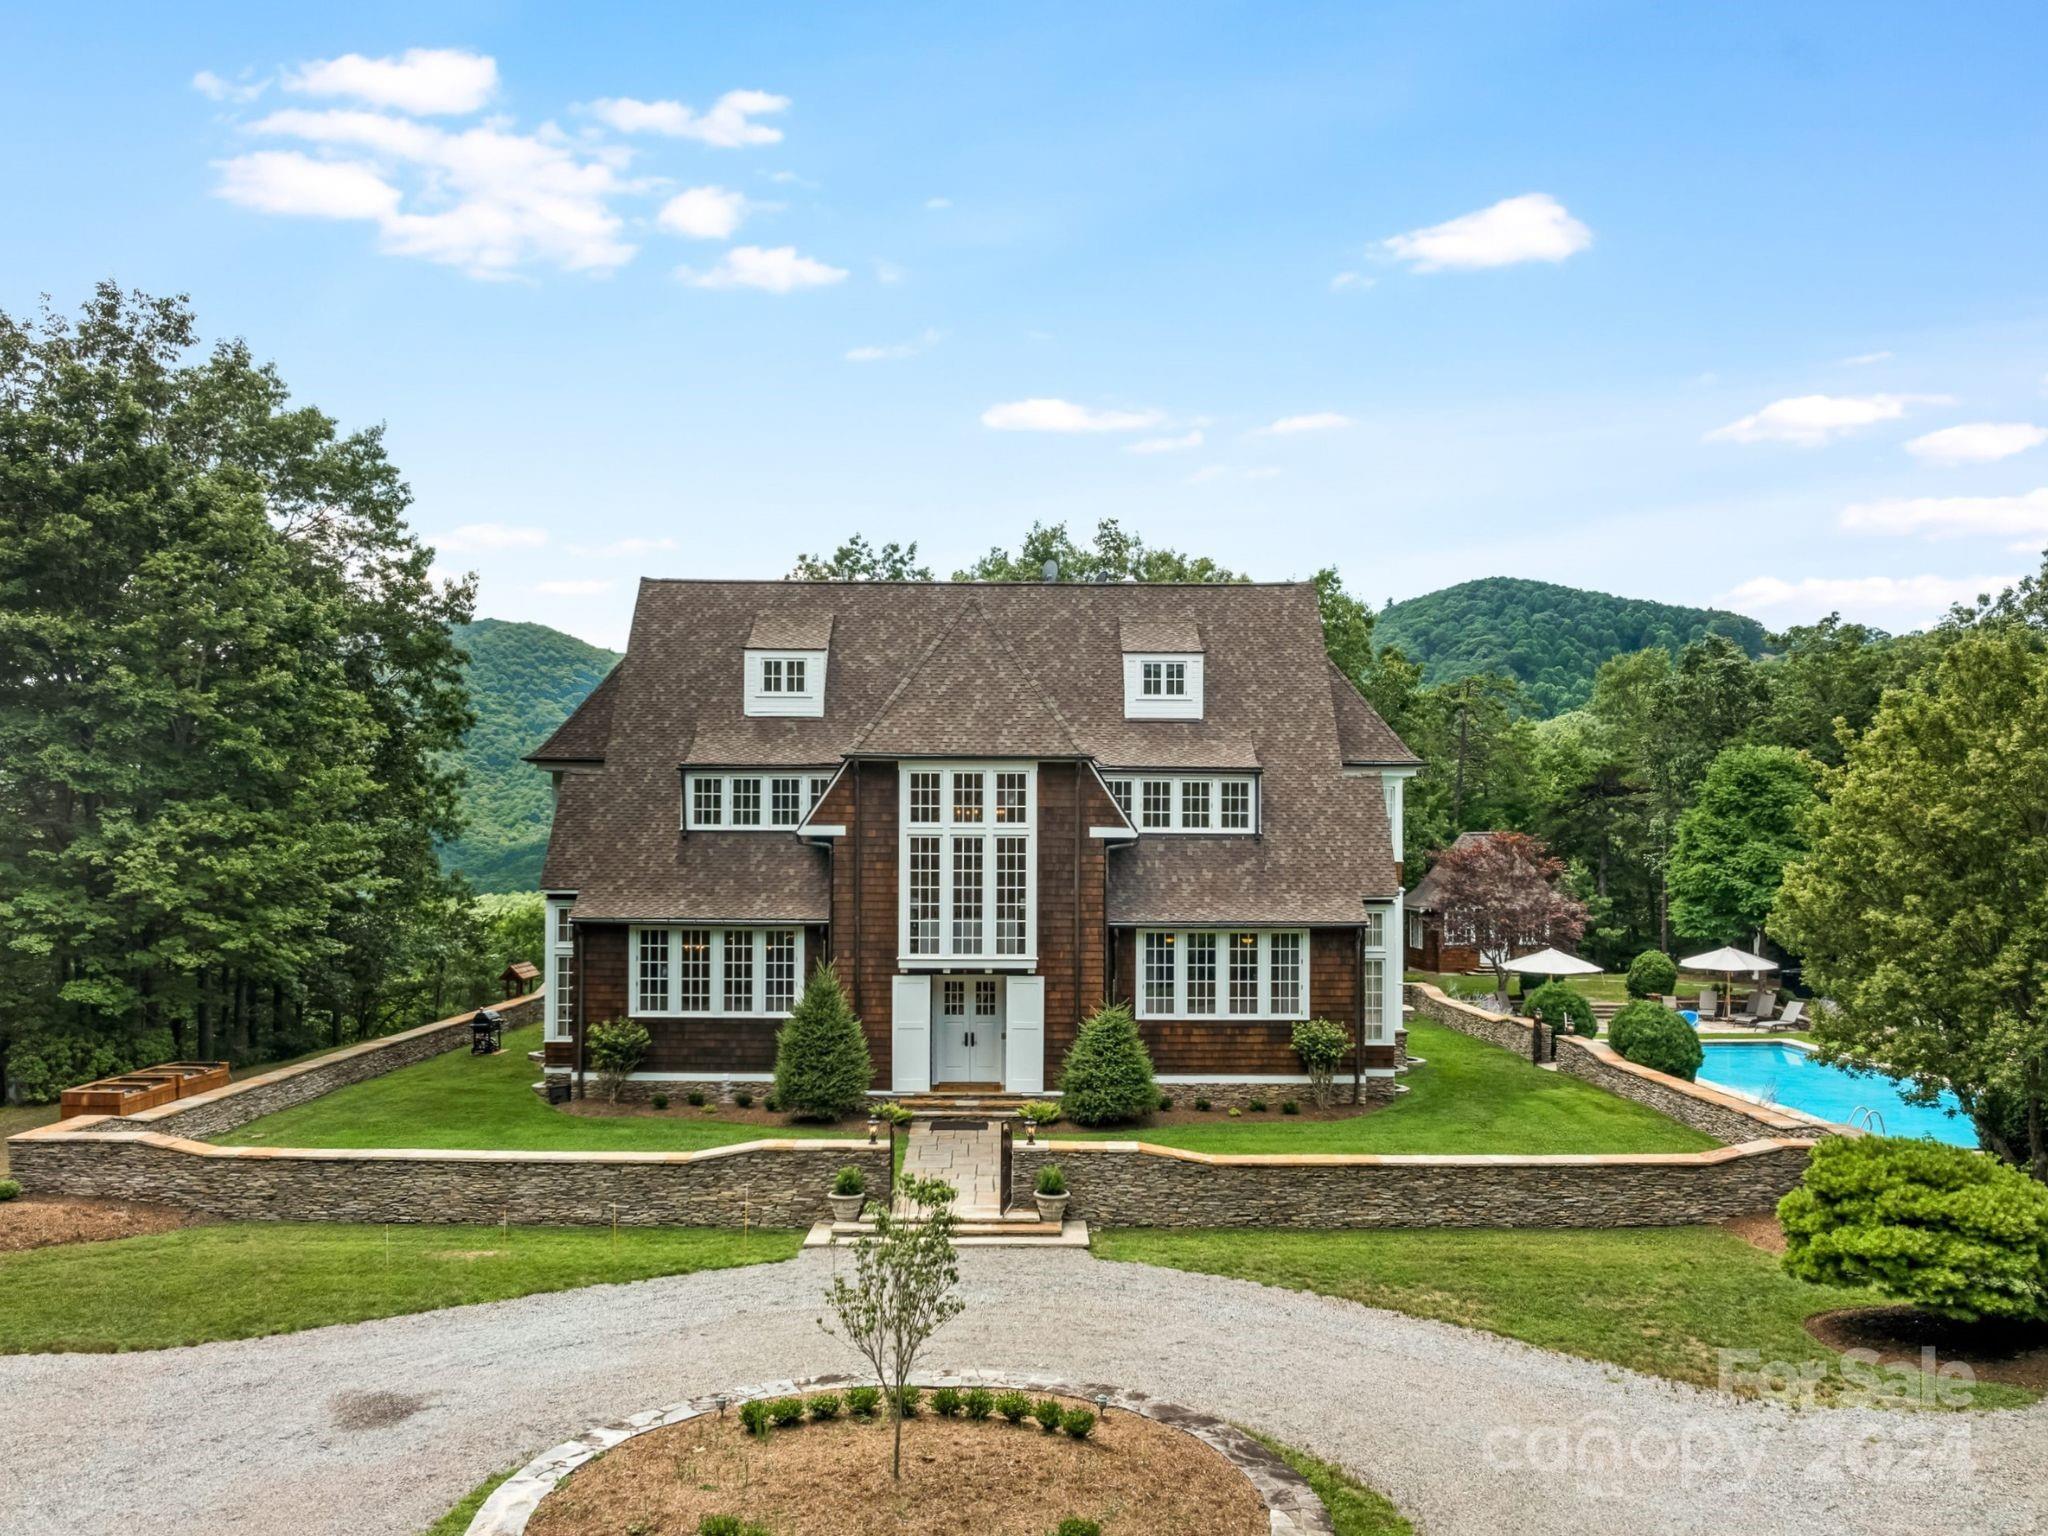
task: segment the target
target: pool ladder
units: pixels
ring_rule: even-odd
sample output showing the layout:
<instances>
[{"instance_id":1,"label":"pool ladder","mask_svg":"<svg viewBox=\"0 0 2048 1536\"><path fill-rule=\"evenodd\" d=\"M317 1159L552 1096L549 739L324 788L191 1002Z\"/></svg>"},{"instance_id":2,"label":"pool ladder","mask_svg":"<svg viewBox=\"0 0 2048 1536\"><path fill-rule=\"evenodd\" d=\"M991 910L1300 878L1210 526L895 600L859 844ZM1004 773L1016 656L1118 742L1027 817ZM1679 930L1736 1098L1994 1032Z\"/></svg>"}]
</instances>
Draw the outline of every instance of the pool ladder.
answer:
<instances>
[{"instance_id":1,"label":"pool ladder","mask_svg":"<svg viewBox=\"0 0 2048 1536\"><path fill-rule=\"evenodd\" d=\"M1858 1106L1852 1113L1847 1122L1850 1127L1881 1136L1888 1135L1882 1112L1873 1106Z\"/></svg>"}]
</instances>

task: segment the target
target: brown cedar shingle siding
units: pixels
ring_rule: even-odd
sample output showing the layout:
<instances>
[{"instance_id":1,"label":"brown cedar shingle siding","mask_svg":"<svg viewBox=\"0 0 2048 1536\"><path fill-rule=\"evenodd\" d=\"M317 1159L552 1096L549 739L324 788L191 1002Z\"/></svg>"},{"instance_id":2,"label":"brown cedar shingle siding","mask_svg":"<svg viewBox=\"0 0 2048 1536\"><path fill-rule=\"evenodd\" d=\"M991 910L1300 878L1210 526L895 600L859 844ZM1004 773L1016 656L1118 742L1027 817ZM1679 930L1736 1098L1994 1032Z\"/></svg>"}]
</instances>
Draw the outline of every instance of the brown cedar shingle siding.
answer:
<instances>
[{"instance_id":1,"label":"brown cedar shingle siding","mask_svg":"<svg viewBox=\"0 0 2048 1536\"><path fill-rule=\"evenodd\" d=\"M919 660L956 623L973 646L1006 679L1021 673L1082 752L1107 765L1240 765L1254 752L1261 771L1264 824L1260 838L1153 838L1110 858L1109 918L1114 921L1345 923L1356 920L1362 896L1391 896L1398 885L1379 783L1337 772L1374 717L1363 701L1333 694L1313 588L1306 584L1221 586L643 582L626 659L615 669L603 773L564 776L543 883L579 892L578 917L807 917L824 912L823 856L777 834L747 834L745 852L678 837L681 762L786 764L826 762L850 750ZM823 717L817 719L745 717L742 650L764 616L810 616L833 615ZM1122 637L1125 620L1197 627L1205 650L1205 716L1196 722L1123 719ZM890 750L990 750L1000 720L980 719L934 681L929 712L891 722ZM1045 752L1056 737L1041 715L1030 748ZM982 733L956 736L963 712Z\"/></svg>"}]
</instances>

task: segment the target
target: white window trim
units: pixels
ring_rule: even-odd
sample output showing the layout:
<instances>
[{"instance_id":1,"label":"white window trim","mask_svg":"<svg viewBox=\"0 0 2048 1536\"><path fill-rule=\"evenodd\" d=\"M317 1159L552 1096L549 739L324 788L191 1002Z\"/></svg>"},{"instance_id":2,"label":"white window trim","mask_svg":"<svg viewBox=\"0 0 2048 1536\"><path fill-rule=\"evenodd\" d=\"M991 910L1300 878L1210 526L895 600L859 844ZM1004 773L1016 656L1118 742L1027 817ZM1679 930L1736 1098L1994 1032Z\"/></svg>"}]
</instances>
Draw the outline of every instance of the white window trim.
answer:
<instances>
[{"instance_id":1,"label":"white window trim","mask_svg":"<svg viewBox=\"0 0 2048 1536\"><path fill-rule=\"evenodd\" d=\"M628 929L628 1015L633 1018L738 1018L787 1019L790 1010L769 1011L765 1008L767 933L776 931L794 934L794 970L792 1003L802 995L807 974L805 967L806 931L802 924L724 925L688 923L635 925ZM707 929L710 936L709 973L709 1008L684 1010L676 1006L680 991L680 933ZM669 959L665 1006L657 1010L641 1007L639 966L640 934L665 930L669 935ZM753 957L751 1006L743 1011L725 1007L724 948L728 931L750 934Z\"/></svg>"},{"instance_id":2,"label":"white window trim","mask_svg":"<svg viewBox=\"0 0 2048 1536\"><path fill-rule=\"evenodd\" d=\"M1406 915L1402 898L1385 904L1370 904L1366 910L1370 921L1363 932L1362 957L1367 966L1376 962L1380 967L1379 1018L1366 1020L1361 1031L1361 1046L1392 1044L1403 1017L1405 977L1400 942L1404 935ZM1363 967L1357 982L1362 991L1367 983Z\"/></svg>"},{"instance_id":3,"label":"white window trim","mask_svg":"<svg viewBox=\"0 0 2048 1536\"><path fill-rule=\"evenodd\" d=\"M904 970L947 969L968 965L994 970L1035 968L1038 900L1037 840L1040 782L1036 763L1011 761L954 761L906 760L899 763L898 964ZM1025 916L1024 952L1020 954L996 954L997 862L994 839L1022 835L1026 841L1024 908ZM939 950L934 953L912 953L910 921L910 839L915 836L939 837ZM974 952L952 949L955 844L969 839L982 841L982 949ZM995 821L996 789L993 774L1019 771L1026 775L1026 815L1024 821ZM910 774L939 772L940 821L914 824L910 819ZM983 774L983 821L968 823L953 822L954 780L957 774Z\"/></svg>"},{"instance_id":4,"label":"white window trim","mask_svg":"<svg viewBox=\"0 0 2048 1536\"><path fill-rule=\"evenodd\" d=\"M1237 837L1254 836L1260 832L1262 816L1262 789L1259 775L1239 773L1211 774L1118 772L1102 775L1114 801L1118 783L1128 787L1131 808L1127 818L1140 836L1171 834L1208 835ZM1243 783L1249 787L1249 825L1240 829L1221 826L1223 786L1227 783ZM1164 827L1145 826L1143 784L1165 782L1172 786L1170 797L1171 824ZM1182 786L1190 781L1209 784L1209 825L1190 827L1183 824L1184 795Z\"/></svg>"},{"instance_id":5,"label":"white window trim","mask_svg":"<svg viewBox=\"0 0 2048 1536\"><path fill-rule=\"evenodd\" d=\"M745 768L700 771L692 769L684 770L682 788L683 824L686 831L759 832L795 833L803 827L833 781L836 773L812 768ZM760 822L741 825L733 824L733 780L757 779L761 781ZM773 822L773 778L794 778L800 781L800 804L796 821ZM700 781L716 781L720 784L719 820L711 823L698 818L696 787Z\"/></svg>"},{"instance_id":6,"label":"white window trim","mask_svg":"<svg viewBox=\"0 0 2048 1536\"><path fill-rule=\"evenodd\" d=\"M744 713L749 716L818 717L823 715L826 684L827 652L822 650L748 650L744 652ZM805 687L800 693L781 689L771 692L764 687L765 663L770 661L781 663L800 662L804 665Z\"/></svg>"},{"instance_id":7,"label":"white window trim","mask_svg":"<svg viewBox=\"0 0 2048 1536\"><path fill-rule=\"evenodd\" d=\"M1125 718L1130 719L1199 719L1203 717L1205 657L1201 652L1179 653L1127 653L1123 656L1124 674ZM1143 693L1144 668L1148 665L1179 664L1185 668L1185 693L1177 695Z\"/></svg>"},{"instance_id":8,"label":"white window trim","mask_svg":"<svg viewBox=\"0 0 2048 1536\"><path fill-rule=\"evenodd\" d=\"M1154 927L1136 930L1134 990L1138 1017L1201 1022L1293 1021L1312 1017L1310 937L1307 929L1268 929L1222 928L1166 929ZM1229 941L1232 934L1256 931L1258 938L1259 1009L1251 1013L1227 1011L1229 992ZM1217 964L1215 983L1218 1011L1191 1014L1187 1009L1187 968L1184 960L1192 934L1210 934L1215 936ZM1297 936L1300 972L1298 1008L1280 1013L1272 1008L1271 940L1275 932ZM1153 1010L1149 1005L1146 972L1147 935L1169 932L1174 935L1174 1005L1170 1011Z\"/></svg>"},{"instance_id":9,"label":"white window trim","mask_svg":"<svg viewBox=\"0 0 2048 1536\"><path fill-rule=\"evenodd\" d=\"M563 917L574 904L576 897L574 892L547 892L544 897L544 983L547 991L545 1040L566 1040L571 1038L571 1021L564 1016L561 979L564 967L573 964L574 951L573 934L566 940L559 938Z\"/></svg>"}]
</instances>

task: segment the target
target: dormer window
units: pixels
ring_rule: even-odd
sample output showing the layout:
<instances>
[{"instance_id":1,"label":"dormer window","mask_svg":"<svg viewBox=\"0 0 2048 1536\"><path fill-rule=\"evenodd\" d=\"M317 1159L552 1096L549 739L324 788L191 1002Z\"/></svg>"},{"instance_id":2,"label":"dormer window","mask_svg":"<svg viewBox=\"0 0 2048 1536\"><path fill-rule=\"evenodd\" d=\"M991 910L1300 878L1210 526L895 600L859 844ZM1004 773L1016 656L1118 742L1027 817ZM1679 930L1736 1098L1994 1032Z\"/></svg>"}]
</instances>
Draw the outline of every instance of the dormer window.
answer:
<instances>
[{"instance_id":1,"label":"dormer window","mask_svg":"<svg viewBox=\"0 0 2048 1536\"><path fill-rule=\"evenodd\" d=\"M786 694L799 695L807 693L806 680L807 661L801 657L764 657L762 661L762 693L767 694Z\"/></svg>"},{"instance_id":2,"label":"dormer window","mask_svg":"<svg viewBox=\"0 0 2048 1536\"><path fill-rule=\"evenodd\" d=\"M1141 664L1141 694L1147 698L1184 698L1187 692L1186 665L1185 661L1146 661Z\"/></svg>"},{"instance_id":3,"label":"dormer window","mask_svg":"<svg viewBox=\"0 0 2048 1536\"><path fill-rule=\"evenodd\" d=\"M1200 719L1203 715L1203 691L1204 655L1197 653L1174 655L1125 655L1125 714L1127 719Z\"/></svg>"},{"instance_id":4,"label":"dormer window","mask_svg":"<svg viewBox=\"0 0 2048 1536\"><path fill-rule=\"evenodd\" d=\"M749 649L745 654L746 683L745 713L750 716L823 716L826 652L768 652Z\"/></svg>"}]
</instances>

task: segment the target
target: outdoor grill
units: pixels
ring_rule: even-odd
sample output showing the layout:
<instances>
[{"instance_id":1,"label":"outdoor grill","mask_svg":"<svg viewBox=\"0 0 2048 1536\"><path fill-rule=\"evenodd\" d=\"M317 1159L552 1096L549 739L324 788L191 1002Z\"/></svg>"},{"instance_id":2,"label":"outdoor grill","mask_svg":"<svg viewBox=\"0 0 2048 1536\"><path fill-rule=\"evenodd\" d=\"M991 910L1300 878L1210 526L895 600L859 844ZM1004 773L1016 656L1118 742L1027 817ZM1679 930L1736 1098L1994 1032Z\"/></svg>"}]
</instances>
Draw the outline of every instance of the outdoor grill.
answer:
<instances>
[{"instance_id":1,"label":"outdoor grill","mask_svg":"<svg viewBox=\"0 0 2048 1536\"><path fill-rule=\"evenodd\" d=\"M500 1051L503 1025L502 1015L494 1009L480 1009L474 1016L471 1023L472 1055L488 1055Z\"/></svg>"}]
</instances>

